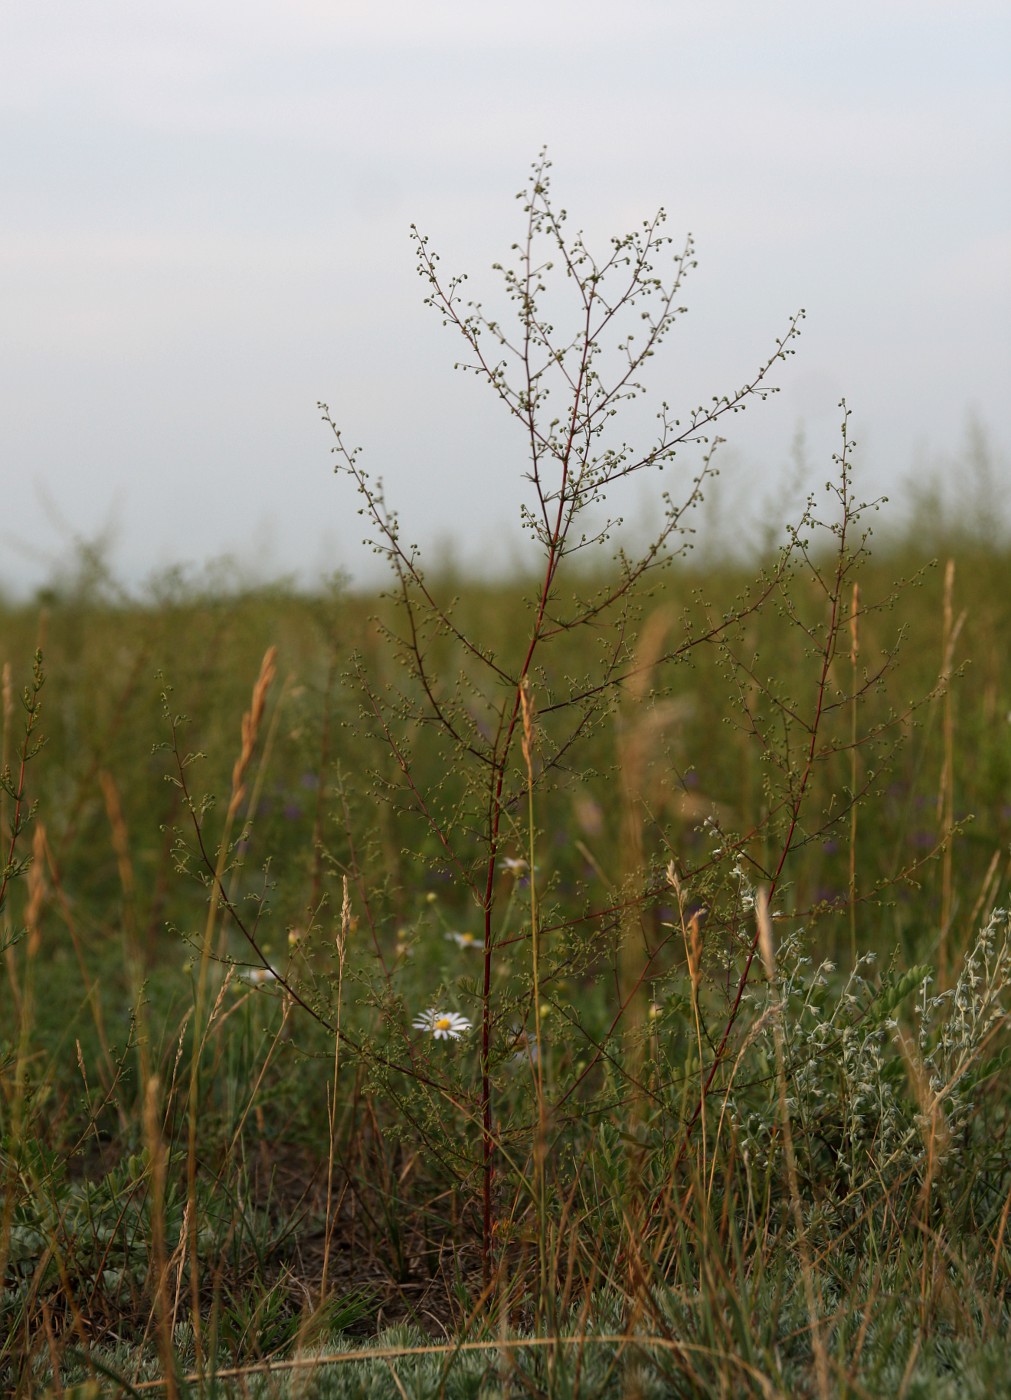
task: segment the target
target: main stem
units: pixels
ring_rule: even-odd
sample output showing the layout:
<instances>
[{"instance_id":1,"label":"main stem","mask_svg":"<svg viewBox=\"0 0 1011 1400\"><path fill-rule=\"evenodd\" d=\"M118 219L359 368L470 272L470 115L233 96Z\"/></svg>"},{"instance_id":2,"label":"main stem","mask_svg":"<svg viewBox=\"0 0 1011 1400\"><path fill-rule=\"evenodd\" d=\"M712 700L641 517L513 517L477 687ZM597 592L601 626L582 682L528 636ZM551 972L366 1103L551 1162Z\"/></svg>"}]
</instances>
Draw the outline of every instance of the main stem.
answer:
<instances>
[{"instance_id":1,"label":"main stem","mask_svg":"<svg viewBox=\"0 0 1011 1400\"><path fill-rule=\"evenodd\" d=\"M580 401L586 379L591 347L590 316L591 296L588 300L580 365L574 388L565 449L561 457L561 474L554 523L548 539L547 561L534 624L515 688L511 709L496 739L496 759L493 763L488 818L489 849L484 900L484 970L482 996L482 1038L481 1075L483 1228L482 1235L482 1270L485 1289L491 1284L494 1228L492 1194L495 1161L490 1064L491 1040L492 913L502 813L502 795L508 761L521 711L524 689L543 628L547 606L563 552L569 521L570 461L574 448ZM532 412L529 421L534 483L546 517L547 506L541 486L540 460ZM525 358L528 392L533 385L529 361L529 323ZM527 267L531 267L528 236ZM528 403L535 399L528 393Z\"/></svg>"}]
</instances>

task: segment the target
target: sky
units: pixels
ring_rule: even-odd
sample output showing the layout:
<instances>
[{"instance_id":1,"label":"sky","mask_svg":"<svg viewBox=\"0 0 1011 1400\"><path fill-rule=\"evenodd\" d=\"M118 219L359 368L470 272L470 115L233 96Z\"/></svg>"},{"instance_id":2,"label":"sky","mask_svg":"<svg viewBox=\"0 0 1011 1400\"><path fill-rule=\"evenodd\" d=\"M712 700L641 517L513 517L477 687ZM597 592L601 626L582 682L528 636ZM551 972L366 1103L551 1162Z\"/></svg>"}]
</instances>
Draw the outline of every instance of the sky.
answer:
<instances>
[{"instance_id":1,"label":"sky","mask_svg":"<svg viewBox=\"0 0 1011 1400\"><path fill-rule=\"evenodd\" d=\"M432 563L504 567L521 558L524 442L483 384L453 371L462 349L425 304L409 228L423 230L447 272L468 271L472 294L496 306L495 264L524 231L517 195L543 146L552 160L553 197L596 249L664 207L675 244L691 231L699 262L683 293L688 312L651 370L650 391L680 409L739 386L756 370L799 307L807 312L796 355L774 375L781 393L727 424L721 529L747 536L764 510L793 510L799 485L788 464L799 430L813 481L830 475L844 396L850 408L858 490L902 503L934 471L957 497L970 425L984 434L1002 494L1011 486L1006 410L1011 356L1011 9L1001 0L851 0L845 7L776 0L512 0L508 6L453 0L183 0L153 7L126 0L34 0L0 14L0 588L25 593L56 577L81 546L99 545L127 586L178 565L193 571L228 553L251 580L290 574L305 583L339 571L367 583L375 571L351 482L337 475L317 404L324 401ZM660 486L641 477L614 509L648 519Z\"/></svg>"}]
</instances>

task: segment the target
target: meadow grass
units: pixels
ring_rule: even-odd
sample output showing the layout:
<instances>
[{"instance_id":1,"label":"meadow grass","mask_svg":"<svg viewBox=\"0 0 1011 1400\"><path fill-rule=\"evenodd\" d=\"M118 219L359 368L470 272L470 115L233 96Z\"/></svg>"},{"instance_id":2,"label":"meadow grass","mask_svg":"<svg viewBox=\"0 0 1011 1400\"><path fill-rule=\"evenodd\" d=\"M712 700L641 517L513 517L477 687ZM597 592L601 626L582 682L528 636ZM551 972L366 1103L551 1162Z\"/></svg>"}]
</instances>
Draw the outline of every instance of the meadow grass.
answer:
<instances>
[{"instance_id":1,"label":"meadow grass","mask_svg":"<svg viewBox=\"0 0 1011 1400\"><path fill-rule=\"evenodd\" d=\"M645 685L595 730L583 763L520 815L501 881L501 922L526 960L534 863L542 947L536 1021L504 972L497 993L495 1255L490 1287L482 1271L480 1065L474 1031L438 1041L411 1023L431 1007L479 1022L481 913L398 789L396 769L362 707L361 668L374 690L393 684L374 597L163 588L148 602L127 602L99 582L4 610L6 813L10 831L27 713L18 702L40 640L45 672L15 851L33 862L7 883L3 1056L2 1376L11 1394L173 1393L358 1395L1003 1394L1008 1317L1007 916L1011 776L1005 575L1008 554L953 541L954 569L926 568L888 611L861 616L860 659L885 651L902 624L901 662L862 703L888 717L925 695L852 817L817 828L848 775L849 754L817 777L815 834L796 849L771 927L772 961L751 976L721 1072L697 1104L755 916L757 881L739 846L714 864L715 831L743 830L766 790L766 756L733 727L735 688L718 666L684 666L667 692ZM728 565L666 580L648 601L638 643L674 609L731 607L743 577ZM506 650L529 591L522 580L465 592L470 628ZM612 1031L623 987L628 890L635 886L635 923L649 951L643 1017ZM862 597L891 596L891 579L921 563L901 542L861 564ZM783 677L791 663L773 619L753 643ZM437 791L455 781L417 742L415 782ZM199 860L191 801L228 901ZM260 661L274 645L277 673L265 685ZM253 931L262 960L236 930L233 913Z\"/></svg>"},{"instance_id":2,"label":"meadow grass","mask_svg":"<svg viewBox=\"0 0 1011 1400\"><path fill-rule=\"evenodd\" d=\"M1011 797L1008 546L999 529L937 533L932 568L924 519L875 556L869 527L881 503L854 496L848 410L828 479L750 559L690 557L692 518L715 474L722 421L775 392L768 377L795 350L800 311L742 386L678 416L664 403L644 449L619 435L655 353L676 324L693 242L672 250L661 211L595 257L553 202L543 155L522 197L525 229L496 275L509 323L487 314L414 232L427 299L528 445L524 516L537 569L497 585L426 572L386 496L323 405L336 468L391 576L385 595L234 588L167 575L138 600L118 591L95 550L31 606L3 606L3 1016L0 1040L0 1386L11 1395L489 1396L994 1395L1006 1384L1010 1187L1007 1091ZM612 502L633 475L659 473L694 452L696 472L657 497L650 536L630 541Z\"/></svg>"}]
</instances>

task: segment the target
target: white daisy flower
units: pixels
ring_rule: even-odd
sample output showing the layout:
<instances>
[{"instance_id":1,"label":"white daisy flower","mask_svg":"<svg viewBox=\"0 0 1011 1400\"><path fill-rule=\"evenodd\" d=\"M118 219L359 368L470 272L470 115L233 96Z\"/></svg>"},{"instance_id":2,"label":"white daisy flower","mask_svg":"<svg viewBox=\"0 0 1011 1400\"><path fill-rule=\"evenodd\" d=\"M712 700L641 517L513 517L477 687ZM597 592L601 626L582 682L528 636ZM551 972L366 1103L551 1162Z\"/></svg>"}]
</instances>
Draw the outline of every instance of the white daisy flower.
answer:
<instances>
[{"instance_id":1,"label":"white daisy flower","mask_svg":"<svg viewBox=\"0 0 1011 1400\"><path fill-rule=\"evenodd\" d=\"M459 948L464 949L474 948L475 949L483 949L485 943L474 934L467 932L450 931L445 934L446 940L455 942Z\"/></svg>"},{"instance_id":2,"label":"white daisy flower","mask_svg":"<svg viewBox=\"0 0 1011 1400\"><path fill-rule=\"evenodd\" d=\"M430 1009L416 1017L412 1024L414 1028L428 1032L436 1039L457 1039L465 1032L471 1030L471 1021L456 1012L445 1012L434 1009Z\"/></svg>"},{"instance_id":3,"label":"white daisy flower","mask_svg":"<svg viewBox=\"0 0 1011 1400\"><path fill-rule=\"evenodd\" d=\"M522 875L526 873L529 868L529 864L527 860L520 858L507 858L502 858L501 865L503 870L508 873L515 875Z\"/></svg>"}]
</instances>

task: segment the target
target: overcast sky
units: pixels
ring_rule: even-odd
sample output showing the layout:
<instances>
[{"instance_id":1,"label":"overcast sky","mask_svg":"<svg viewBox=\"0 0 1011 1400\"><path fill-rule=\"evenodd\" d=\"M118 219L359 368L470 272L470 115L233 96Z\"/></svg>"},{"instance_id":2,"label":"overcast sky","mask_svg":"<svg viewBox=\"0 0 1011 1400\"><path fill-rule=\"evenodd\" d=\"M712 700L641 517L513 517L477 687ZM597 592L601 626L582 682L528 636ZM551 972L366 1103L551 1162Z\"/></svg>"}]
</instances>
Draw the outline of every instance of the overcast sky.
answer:
<instances>
[{"instance_id":1,"label":"overcast sky","mask_svg":"<svg viewBox=\"0 0 1011 1400\"><path fill-rule=\"evenodd\" d=\"M549 147L556 199L598 247L664 205L674 240L693 232L700 264L684 292L689 308L652 383L676 408L736 387L754 371L799 306L808 312L797 356L776 374L783 393L730 424L733 501L776 480L802 422L815 478L824 480L837 439L839 397L850 403L865 489L902 495L910 475L959 453L972 415L986 428L1008 488L1007 403L1011 363L1011 10L1004 0L850 0L844 7L791 0L513 0L507 5L461 0L177 0L157 7L126 0L31 0L0 15L0 585L35 587L80 540L109 536L116 572L134 582L152 570L233 553L252 571L363 574L362 530L350 484L336 477L316 403L322 398L386 486L411 537L469 560L510 557L517 524L523 442L480 384L452 372L460 350L423 301L408 231L417 222L449 270L469 270L474 293L495 296L491 268L523 229L516 196L540 147ZM623 505L648 513L652 484L641 482Z\"/></svg>"}]
</instances>

